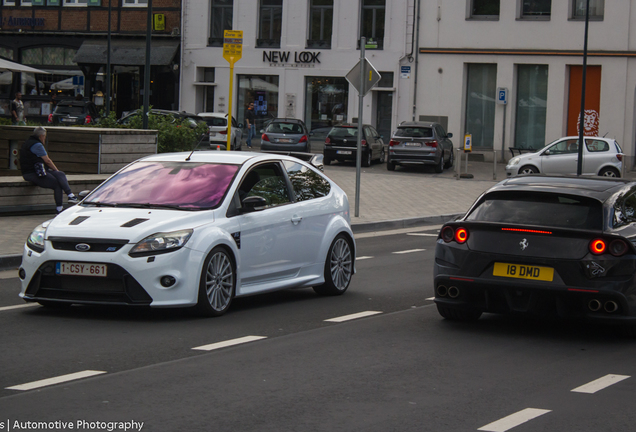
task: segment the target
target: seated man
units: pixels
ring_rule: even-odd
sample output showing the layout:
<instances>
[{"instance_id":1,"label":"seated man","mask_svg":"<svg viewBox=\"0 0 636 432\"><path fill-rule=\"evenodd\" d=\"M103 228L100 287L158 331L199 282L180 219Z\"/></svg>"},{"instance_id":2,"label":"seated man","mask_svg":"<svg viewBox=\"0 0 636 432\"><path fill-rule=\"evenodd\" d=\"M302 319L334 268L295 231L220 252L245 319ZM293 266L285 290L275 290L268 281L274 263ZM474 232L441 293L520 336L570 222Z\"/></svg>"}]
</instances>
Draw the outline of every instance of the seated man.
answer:
<instances>
[{"instance_id":1,"label":"seated man","mask_svg":"<svg viewBox=\"0 0 636 432\"><path fill-rule=\"evenodd\" d=\"M22 173L24 179L38 186L45 188L53 189L57 212L60 213L63 209L63 192L67 194L69 203L77 203L78 199L71 191L68 181L64 172L59 171L48 155L43 145L46 140L46 129L42 127L36 127L32 136L27 139L20 150L20 165Z\"/></svg>"}]
</instances>

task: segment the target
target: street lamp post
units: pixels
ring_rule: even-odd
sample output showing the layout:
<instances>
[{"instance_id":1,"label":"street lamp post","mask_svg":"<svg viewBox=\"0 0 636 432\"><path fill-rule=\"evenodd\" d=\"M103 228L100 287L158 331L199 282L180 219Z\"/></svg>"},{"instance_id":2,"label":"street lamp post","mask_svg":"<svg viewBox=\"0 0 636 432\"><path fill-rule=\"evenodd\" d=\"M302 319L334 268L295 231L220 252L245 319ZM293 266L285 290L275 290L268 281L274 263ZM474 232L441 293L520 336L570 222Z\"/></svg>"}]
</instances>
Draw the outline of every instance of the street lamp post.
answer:
<instances>
[{"instance_id":1,"label":"street lamp post","mask_svg":"<svg viewBox=\"0 0 636 432\"><path fill-rule=\"evenodd\" d=\"M108 11L108 22L107 45L107 56L106 79L106 116L109 116L110 112L111 90L111 20L112 4L112 0L109 0Z\"/></svg>"},{"instance_id":2,"label":"street lamp post","mask_svg":"<svg viewBox=\"0 0 636 432\"><path fill-rule=\"evenodd\" d=\"M151 45L152 25L152 0L148 0L147 23L146 46L144 80L143 117L143 129L148 129L149 111L150 83L150 71L151 67L150 62Z\"/></svg>"},{"instance_id":3,"label":"street lamp post","mask_svg":"<svg viewBox=\"0 0 636 432\"><path fill-rule=\"evenodd\" d=\"M577 174L579 177L582 173L583 159L583 149L584 143L583 139L584 135L585 113L586 76L587 58L588 35L589 19L589 0L586 0L585 32L584 41L583 63L582 70L582 81L581 104L579 123L578 153Z\"/></svg>"}]
</instances>

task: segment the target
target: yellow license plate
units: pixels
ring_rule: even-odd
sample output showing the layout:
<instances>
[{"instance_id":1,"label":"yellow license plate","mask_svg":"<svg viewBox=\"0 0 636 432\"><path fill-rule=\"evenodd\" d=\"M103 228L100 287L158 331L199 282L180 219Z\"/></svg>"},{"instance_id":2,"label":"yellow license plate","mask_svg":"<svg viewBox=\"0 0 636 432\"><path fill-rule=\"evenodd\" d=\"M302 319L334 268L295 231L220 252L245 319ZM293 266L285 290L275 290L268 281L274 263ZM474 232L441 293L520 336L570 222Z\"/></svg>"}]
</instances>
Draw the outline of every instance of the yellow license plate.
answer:
<instances>
[{"instance_id":1,"label":"yellow license plate","mask_svg":"<svg viewBox=\"0 0 636 432\"><path fill-rule=\"evenodd\" d=\"M494 263L493 276L517 278L533 280L548 281L553 281L554 273L554 269L549 267L503 263Z\"/></svg>"}]
</instances>

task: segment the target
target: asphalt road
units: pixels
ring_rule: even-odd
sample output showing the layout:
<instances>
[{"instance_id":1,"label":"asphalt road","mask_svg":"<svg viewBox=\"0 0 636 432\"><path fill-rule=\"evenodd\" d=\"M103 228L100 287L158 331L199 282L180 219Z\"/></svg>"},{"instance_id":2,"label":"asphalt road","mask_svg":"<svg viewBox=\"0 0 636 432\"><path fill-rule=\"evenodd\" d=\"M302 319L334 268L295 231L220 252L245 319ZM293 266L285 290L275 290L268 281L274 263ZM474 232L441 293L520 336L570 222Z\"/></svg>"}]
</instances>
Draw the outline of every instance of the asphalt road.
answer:
<instances>
[{"instance_id":1,"label":"asphalt road","mask_svg":"<svg viewBox=\"0 0 636 432\"><path fill-rule=\"evenodd\" d=\"M420 231L358 236L358 271L346 295L334 298L317 297L312 290L295 290L236 300L228 314L218 319L201 319L184 310L136 310L77 306L65 311L50 311L38 306L6 308L23 304L17 296L19 284L16 278L0 279L0 324L2 331L0 350L0 432L31 422L72 422L75 430L98 430L107 424L75 422L142 422L145 431L473 431L632 431L636 420L633 398L636 387L636 341L623 339L609 330L575 322L525 320L488 315L473 325L443 321L432 302L432 264L436 228ZM31 382L91 370L91 377L30 389ZM254 335L253 341L213 350L192 349ZM357 319L324 321L366 312ZM594 388L575 389L602 378ZM61 427L38 430L68 430Z\"/></svg>"}]
</instances>

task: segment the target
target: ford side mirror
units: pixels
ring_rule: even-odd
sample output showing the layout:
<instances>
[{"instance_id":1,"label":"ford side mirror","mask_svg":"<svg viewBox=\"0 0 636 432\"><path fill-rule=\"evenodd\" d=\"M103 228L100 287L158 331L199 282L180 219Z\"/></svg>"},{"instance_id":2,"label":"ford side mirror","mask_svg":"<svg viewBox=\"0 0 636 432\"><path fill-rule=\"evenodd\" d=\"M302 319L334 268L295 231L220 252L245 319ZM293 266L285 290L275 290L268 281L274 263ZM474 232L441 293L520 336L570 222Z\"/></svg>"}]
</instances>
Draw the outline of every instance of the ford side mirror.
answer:
<instances>
[{"instance_id":1,"label":"ford side mirror","mask_svg":"<svg viewBox=\"0 0 636 432\"><path fill-rule=\"evenodd\" d=\"M242 202L243 212L245 213L263 210L267 205L267 201L263 198L259 196L251 196L245 198Z\"/></svg>"}]
</instances>

